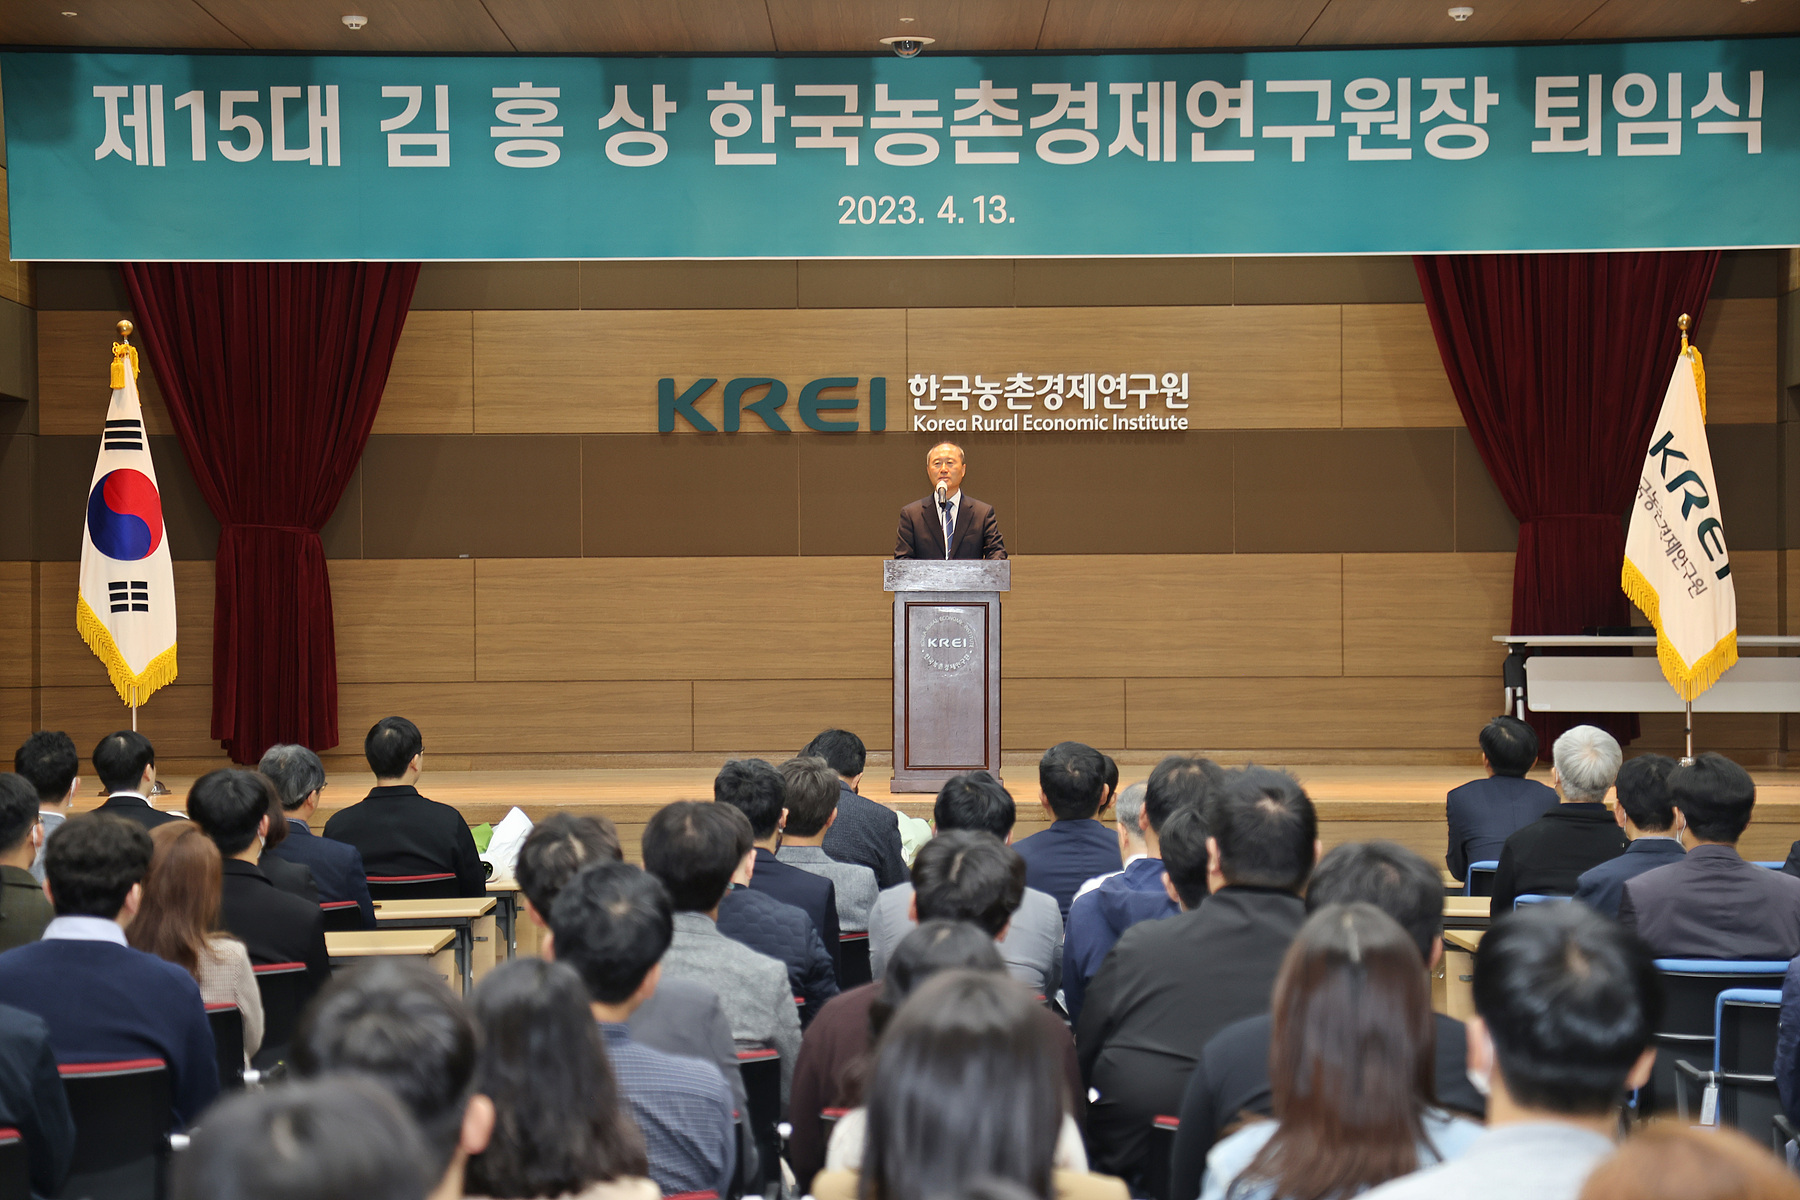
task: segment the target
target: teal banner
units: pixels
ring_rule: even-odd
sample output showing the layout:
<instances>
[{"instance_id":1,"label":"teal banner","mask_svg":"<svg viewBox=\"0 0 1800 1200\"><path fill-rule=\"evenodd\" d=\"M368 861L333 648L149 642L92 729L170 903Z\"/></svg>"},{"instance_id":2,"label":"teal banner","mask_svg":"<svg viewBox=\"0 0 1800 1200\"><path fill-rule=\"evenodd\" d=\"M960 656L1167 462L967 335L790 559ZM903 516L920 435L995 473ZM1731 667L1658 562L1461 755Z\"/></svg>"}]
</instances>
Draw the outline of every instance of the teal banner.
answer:
<instances>
[{"instance_id":1,"label":"teal banner","mask_svg":"<svg viewBox=\"0 0 1800 1200\"><path fill-rule=\"evenodd\" d=\"M1347 254L1787 246L1800 243L1800 38L1627 44L1205 54L879 58L308 57L14 52L1 55L13 257L28 260L420 260Z\"/></svg>"}]
</instances>

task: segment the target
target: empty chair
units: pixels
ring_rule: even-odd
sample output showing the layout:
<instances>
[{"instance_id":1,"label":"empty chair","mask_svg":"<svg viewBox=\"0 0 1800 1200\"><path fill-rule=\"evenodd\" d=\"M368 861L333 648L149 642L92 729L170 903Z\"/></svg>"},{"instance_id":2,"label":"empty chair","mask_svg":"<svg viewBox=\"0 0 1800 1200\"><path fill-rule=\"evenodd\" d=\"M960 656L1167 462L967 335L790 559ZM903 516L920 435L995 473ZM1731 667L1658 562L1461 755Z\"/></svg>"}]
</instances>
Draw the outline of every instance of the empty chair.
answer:
<instances>
[{"instance_id":1,"label":"empty chair","mask_svg":"<svg viewBox=\"0 0 1800 1200\"><path fill-rule=\"evenodd\" d=\"M872 981L872 970L870 954L869 936L867 932L848 932L840 935L839 941L840 955L839 982L840 990L845 991Z\"/></svg>"},{"instance_id":2,"label":"empty chair","mask_svg":"<svg viewBox=\"0 0 1800 1200\"><path fill-rule=\"evenodd\" d=\"M461 897L457 876L453 873L447 872L408 876L367 876L370 896L374 901L410 899L456 899Z\"/></svg>"},{"instance_id":3,"label":"empty chair","mask_svg":"<svg viewBox=\"0 0 1800 1200\"><path fill-rule=\"evenodd\" d=\"M69 1174L61 1195L85 1200L157 1200L166 1157L173 1102L171 1077L167 1064L158 1058L107 1062L64 1064L59 1067L77 1133Z\"/></svg>"},{"instance_id":4,"label":"empty chair","mask_svg":"<svg viewBox=\"0 0 1800 1200\"><path fill-rule=\"evenodd\" d=\"M8 1127L0 1127L0 1200L31 1200L31 1192L28 1151L19 1130Z\"/></svg>"},{"instance_id":5,"label":"empty chair","mask_svg":"<svg viewBox=\"0 0 1800 1200\"><path fill-rule=\"evenodd\" d=\"M1690 1090L1702 1096L1708 1086L1717 1088L1717 1112L1696 1114L1702 1122L1728 1125L1758 1137L1782 1111L1773 1070L1782 993L1777 989L1733 988L1720 992L1715 1003L1715 1040L1712 1070L1707 1072L1680 1061L1675 1065L1683 1080L1677 1095L1682 1119L1688 1119Z\"/></svg>"},{"instance_id":6,"label":"empty chair","mask_svg":"<svg viewBox=\"0 0 1800 1200\"><path fill-rule=\"evenodd\" d=\"M1719 993L1735 988L1760 989L1779 983L1789 964L1785 961L1731 961L1659 959L1656 963L1665 991L1665 1013L1654 1039L1658 1049L1656 1067L1648 1087L1639 1095L1639 1115L1646 1116L1669 1109L1677 1086L1675 1062L1682 1061L1703 1072L1712 1069Z\"/></svg>"},{"instance_id":7,"label":"empty chair","mask_svg":"<svg viewBox=\"0 0 1800 1200\"><path fill-rule=\"evenodd\" d=\"M1498 866L1498 860L1484 860L1469 863L1463 893L1468 896L1492 896L1494 879Z\"/></svg>"},{"instance_id":8,"label":"empty chair","mask_svg":"<svg viewBox=\"0 0 1800 1200\"><path fill-rule=\"evenodd\" d=\"M1573 899L1569 896L1528 893L1516 897L1514 903L1514 910L1530 905L1546 903L1567 903Z\"/></svg>"},{"instance_id":9,"label":"empty chair","mask_svg":"<svg viewBox=\"0 0 1800 1200\"><path fill-rule=\"evenodd\" d=\"M210 1004L205 1007L213 1036L222 1092L235 1090L244 1086L244 1037L242 1012L235 1004Z\"/></svg>"},{"instance_id":10,"label":"empty chair","mask_svg":"<svg viewBox=\"0 0 1800 1200\"><path fill-rule=\"evenodd\" d=\"M329 901L319 903L324 919L324 927L327 932L359 931L366 928L360 908L356 901Z\"/></svg>"},{"instance_id":11,"label":"empty chair","mask_svg":"<svg viewBox=\"0 0 1800 1200\"><path fill-rule=\"evenodd\" d=\"M262 1045L252 1060L252 1066L261 1071L268 1071L285 1060L298 1026L300 1014L306 1000L307 968L303 962L256 965L254 970L264 1009L264 1033Z\"/></svg>"}]
</instances>

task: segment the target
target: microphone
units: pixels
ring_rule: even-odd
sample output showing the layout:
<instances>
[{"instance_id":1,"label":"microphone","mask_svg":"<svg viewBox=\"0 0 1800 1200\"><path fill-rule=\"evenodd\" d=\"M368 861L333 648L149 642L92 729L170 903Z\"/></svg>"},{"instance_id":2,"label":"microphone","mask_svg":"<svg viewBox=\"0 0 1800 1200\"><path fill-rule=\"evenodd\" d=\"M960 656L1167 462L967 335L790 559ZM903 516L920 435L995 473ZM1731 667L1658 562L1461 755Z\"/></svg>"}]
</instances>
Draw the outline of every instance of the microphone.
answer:
<instances>
[{"instance_id":1,"label":"microphone","mask_svg":"<svg viewBox=\"0 0 1800 1200\"><path fill-rule=\"evenodd\" d=\"M944 503L948 497L948 492L947 483L943 481L939 481L936 486L935 491L935 498L940 505Z\"/></svg>"}]
</instances>

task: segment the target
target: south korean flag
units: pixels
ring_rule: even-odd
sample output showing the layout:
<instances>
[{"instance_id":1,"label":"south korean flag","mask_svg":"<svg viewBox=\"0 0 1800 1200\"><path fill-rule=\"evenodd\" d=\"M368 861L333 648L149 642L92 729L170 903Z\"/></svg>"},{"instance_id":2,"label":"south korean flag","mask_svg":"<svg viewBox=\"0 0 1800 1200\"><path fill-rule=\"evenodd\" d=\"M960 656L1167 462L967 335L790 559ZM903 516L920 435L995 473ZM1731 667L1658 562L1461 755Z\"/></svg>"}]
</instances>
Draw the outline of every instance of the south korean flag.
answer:
<instances>
[{"instance_id":1,"label":"south korean flag","mask_svg":"<svg viewBox=\"0 0 1800 1200\"><path fill-rule=\"evenodd\" d=\"M124 704L137 708L158 688L176 679L176 613L171 561L157 482L146 434L136 381L138 366L136 349L127 344L114 344L112 394L86 508L80 564L77 627L82 638L104 664Z\"/></svg>"}]
</instances>

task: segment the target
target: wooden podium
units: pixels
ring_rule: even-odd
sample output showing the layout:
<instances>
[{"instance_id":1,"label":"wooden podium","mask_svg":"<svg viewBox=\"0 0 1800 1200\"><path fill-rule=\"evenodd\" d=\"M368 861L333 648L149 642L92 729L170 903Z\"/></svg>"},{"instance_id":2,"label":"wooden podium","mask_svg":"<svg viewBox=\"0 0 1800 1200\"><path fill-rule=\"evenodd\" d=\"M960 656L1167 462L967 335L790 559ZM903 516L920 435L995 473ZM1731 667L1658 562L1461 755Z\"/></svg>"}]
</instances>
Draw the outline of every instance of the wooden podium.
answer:
<instances>
[{"instance_id":1,"label":"wooden podium","mask_svg":"<svg viewBox=\"0 0 1800 1200\"><path fill-rule=\"evenodd\" d=\"M884 590L894 592L894 792L936 792L948 777L979 768L1000 775L1001 592L1010 591L1010 563L1005 560L937 560L905 559L884 562Z\"/></svg>"}]
</instances>

